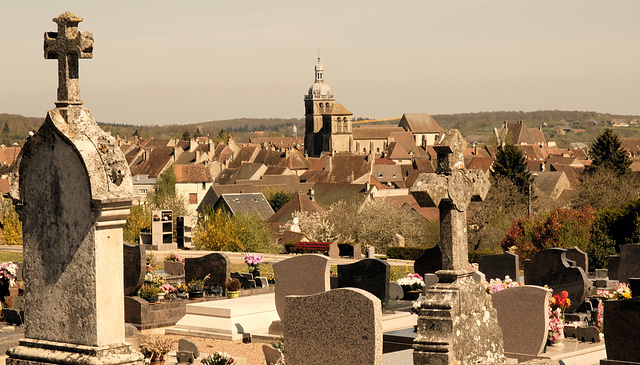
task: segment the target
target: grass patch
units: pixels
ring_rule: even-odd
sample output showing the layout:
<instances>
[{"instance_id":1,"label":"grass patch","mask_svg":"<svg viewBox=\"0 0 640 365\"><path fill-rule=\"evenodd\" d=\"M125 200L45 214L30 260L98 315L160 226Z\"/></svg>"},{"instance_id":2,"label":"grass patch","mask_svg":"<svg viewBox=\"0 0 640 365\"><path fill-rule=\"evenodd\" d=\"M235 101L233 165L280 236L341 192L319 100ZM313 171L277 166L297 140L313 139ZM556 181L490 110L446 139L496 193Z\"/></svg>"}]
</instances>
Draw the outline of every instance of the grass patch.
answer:
<instances>
[{"instance_id":1,"label":"grass patch","mask_svg":"<svg viewBox=\"0 0 640 365\"><path fill-rule=\"evenodd\" d=\"M23 262L23 254L22 252L10 251L0 251L0 262L5 262L9 261L16 262Z\"/></svg>"}]
</instances>

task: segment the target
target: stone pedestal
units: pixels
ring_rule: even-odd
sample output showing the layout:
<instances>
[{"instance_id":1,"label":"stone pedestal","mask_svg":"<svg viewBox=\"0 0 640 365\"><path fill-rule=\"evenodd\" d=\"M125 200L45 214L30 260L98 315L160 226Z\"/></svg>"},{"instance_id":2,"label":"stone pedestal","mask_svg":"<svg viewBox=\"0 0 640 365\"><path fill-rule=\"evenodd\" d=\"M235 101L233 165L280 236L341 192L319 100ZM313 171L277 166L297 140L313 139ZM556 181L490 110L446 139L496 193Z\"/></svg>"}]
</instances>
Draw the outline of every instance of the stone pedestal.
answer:
<instances>
[{"instance_id":1,"label":"stone pedestal","mask_svg":"<svg viewBox=\"0 0 640 365\"><path fill-rule=\"evenodd\" d=\"M482 286L473 280L471 271L442 270L437 272L439 282L426 291L426 295L418 321L417 335L414 341L414 364L426 365L431 364L453 364L457 362L461 364L482 363L505 363L509 361L504 357L502 333L498 324L496 311L491 304L491 299Z\"/></svg>"},{"instance_id":2,"label":"stone pedestal","mask_svg":"<svg viewBox=\"0 0 640 365\"><path fill-rule=\"evenodd\" d=\"M77 345L52 341L28 339L22 339L19 346L12 348L7 351L9 357L5 364L20 365L68 364L101 364L105 365L144 364L143 355L132 351L130 345L125 343L121 344L102 346L93 346Z\"/></svg>"}]
</instances>

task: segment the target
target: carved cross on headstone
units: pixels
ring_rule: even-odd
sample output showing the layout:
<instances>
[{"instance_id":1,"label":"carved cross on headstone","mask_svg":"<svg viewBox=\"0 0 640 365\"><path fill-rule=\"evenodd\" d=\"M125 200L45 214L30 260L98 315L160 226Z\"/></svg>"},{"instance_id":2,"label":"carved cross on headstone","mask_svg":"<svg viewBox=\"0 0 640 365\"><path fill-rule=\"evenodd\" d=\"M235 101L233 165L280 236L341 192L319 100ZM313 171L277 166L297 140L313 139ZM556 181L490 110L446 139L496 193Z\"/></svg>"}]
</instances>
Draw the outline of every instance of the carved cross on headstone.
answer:
<instances>
[{"instance_id":1,"label":"carved cross on headstone","mask_svg":"<svg viewBox=\"0 0 640 365\"><path fill-rule=\"evenodd\" d=\"M44 35L44 53L45 59L58 59L58 80L57 99L56 106L62 108L71 105L83 105L80 98L78 58L92 58L93 44L93 37L92 32L86 31L78 31L78 25L83 19L74 15L70 12L66 12L57 17L52 20L58 24L58 32L46 32Z\"/></svg>"},{"instance_id":2,"label":"carved cross on headstone","mask_svg":"<svg viewBox=\"0 0 640 365\"><path fill-rule=\"evenodd\" d=\"M436 173L426 173L420 174L410 191L420 205L424 207L438 207L440 215L440 240L439 244L442 255L442 270L468 271L468 251L466 210L470 201L481 201L485 198L490 186L489 180L481 170L469 170L464 167L464 153L467 143L456 128L443 131L437 138L434 147L437 154L437 164Z\"/></svg>"}]
</instances>

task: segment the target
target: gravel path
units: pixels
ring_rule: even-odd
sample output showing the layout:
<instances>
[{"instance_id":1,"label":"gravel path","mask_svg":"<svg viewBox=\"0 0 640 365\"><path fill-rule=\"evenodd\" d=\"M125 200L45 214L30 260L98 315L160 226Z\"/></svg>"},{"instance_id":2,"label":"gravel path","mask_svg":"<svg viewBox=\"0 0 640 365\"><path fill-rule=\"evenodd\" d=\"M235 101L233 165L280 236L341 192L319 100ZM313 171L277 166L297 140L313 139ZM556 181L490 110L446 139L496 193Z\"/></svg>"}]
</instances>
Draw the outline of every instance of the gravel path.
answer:
<instances>
[{"instance_id":1,"label":"gravel path","mask_svg":"<svg viewBox=\"0 0 640 365\"><path fill-rule=\"evenodd\" d=\"M228 341L186 336L174 335L165 335L176 342L176 349L177 347L177 342L182 338L184 338L195 343L201 353L211 353L221 351L226 352L233 357L234 356L245 358L247 359L247 365L264 365L266 364L262 350L263 343L235 343Z\"/></svg>"}]
</instances>

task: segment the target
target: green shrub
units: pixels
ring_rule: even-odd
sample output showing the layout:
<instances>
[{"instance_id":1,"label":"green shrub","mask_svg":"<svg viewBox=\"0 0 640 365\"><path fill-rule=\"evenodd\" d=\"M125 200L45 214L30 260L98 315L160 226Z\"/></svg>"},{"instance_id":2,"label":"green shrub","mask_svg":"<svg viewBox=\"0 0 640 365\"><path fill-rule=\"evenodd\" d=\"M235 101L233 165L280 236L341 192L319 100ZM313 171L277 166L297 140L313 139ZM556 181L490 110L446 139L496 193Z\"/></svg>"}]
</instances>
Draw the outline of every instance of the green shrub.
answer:
<instances>
[{"instance_id":1,"label":"green shrub","mask_svg":"<svg viewBox=\"0 0 640 365\"><path fill-rule=\"evenodd\" d=\"M423 247L388 247L387 250L387 257L390 259L416 260L419 257L427 250Z\"/></svg>"}]
</instances>

